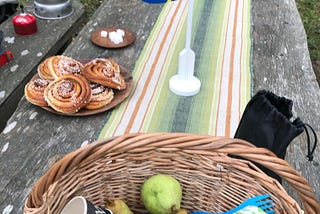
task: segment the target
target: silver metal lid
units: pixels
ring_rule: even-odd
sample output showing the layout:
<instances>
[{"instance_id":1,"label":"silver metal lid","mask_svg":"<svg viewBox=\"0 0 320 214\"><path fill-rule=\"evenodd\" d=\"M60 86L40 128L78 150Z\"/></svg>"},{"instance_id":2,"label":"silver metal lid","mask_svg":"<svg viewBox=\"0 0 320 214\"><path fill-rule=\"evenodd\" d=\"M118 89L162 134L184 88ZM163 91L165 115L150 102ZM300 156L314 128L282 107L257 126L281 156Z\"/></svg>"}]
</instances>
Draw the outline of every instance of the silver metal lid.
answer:
<instances>
[{"instance_id":1,"label":"silver metal lid","mask_svg":"<svg viewBox=\"0 0 320 214\"><path fill-rule=\"evenodd\" d=\"M34 3L34 13L38 18L47 19L60 19L65 18L73 14L74 10L72 6L72 0L35 0Z\"/></svg>"}]
</instances>

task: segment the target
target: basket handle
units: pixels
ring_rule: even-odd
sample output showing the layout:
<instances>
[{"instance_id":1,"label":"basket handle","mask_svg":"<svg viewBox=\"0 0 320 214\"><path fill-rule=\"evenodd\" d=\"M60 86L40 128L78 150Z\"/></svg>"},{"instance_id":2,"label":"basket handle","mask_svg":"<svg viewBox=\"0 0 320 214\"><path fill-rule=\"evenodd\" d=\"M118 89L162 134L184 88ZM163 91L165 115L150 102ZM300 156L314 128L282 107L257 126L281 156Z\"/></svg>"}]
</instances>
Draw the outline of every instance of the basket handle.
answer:
<instances>
[{"instance_id":1,"label":"basket handle","mask_svg":"<svg viewBox=\"0 0 320 214\"><path fill-rule=\"evenodd\" d=\"M237 139L225 139L220 143L224 144L223 148L217 150L217 151L226 152L231 155L234 155L259 164L276 173L295 189L299 196L302 202L305 209L306 213L313 213L315 214L320 213L320 207L315 197L315 194L308 181L298 172L286 161L277 157L274 153L267 149L263 148L259 148L250 146L246 146L241 149L239 147L235 147L235 145L240 143L243 144L243 140Z\"/></svg>"}]
</instances>

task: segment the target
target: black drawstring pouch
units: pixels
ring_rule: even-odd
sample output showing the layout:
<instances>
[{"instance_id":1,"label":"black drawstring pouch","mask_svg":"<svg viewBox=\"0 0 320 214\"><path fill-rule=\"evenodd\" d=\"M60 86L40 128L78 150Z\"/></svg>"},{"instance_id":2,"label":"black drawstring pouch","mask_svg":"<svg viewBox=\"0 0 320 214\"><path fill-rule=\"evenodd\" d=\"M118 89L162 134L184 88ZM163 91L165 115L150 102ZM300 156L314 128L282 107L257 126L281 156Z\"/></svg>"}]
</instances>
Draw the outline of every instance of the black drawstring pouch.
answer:
<instances>
[{"instance_id":1,"label":"black drawstring pouch","mask_svg":"<svg viewBox=\"0 0 320 214\"><path fill-rule=\"evenodd\" d=\"M234 137L248 141L258 147L266 148L270 150L281 159L284 159L286 154L286 150L292 140L306 130L308 143L308 156L309 160L312 160L312 155L316 147L317 139L315 132L309 125L305 124L298 118L292 121L292 110L293 102L285 97L280 97L269 91L261 90L250 100L246 107ZM281 182L280 177L273 172L261 166L259 166L265 173ZM312 131L314 135L315 141L313 148L310 148L310 137L306 126L308 126Z\"/></svg>"}]
</instances>

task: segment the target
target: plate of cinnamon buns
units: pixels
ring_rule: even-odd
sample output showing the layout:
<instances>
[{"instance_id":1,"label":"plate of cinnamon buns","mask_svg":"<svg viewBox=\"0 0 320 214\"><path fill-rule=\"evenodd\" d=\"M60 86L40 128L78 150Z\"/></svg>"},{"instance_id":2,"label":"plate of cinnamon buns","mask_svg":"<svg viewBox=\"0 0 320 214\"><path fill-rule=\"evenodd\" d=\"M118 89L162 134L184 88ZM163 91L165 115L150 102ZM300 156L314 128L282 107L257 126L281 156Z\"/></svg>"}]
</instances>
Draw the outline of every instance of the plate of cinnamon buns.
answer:
<instances>
[{"instance_id":1,"label":"plate of cinnamon buns","mask_svg":"<svg viewBox=\"0 0 320 214\"><path fill-rule=\"evenodd\" d=\"M98 58L90 60L78 60L62 55L57 55L49 57L39 64L37 74L25 85L24 92L26 99L31 103L53 113L71 116L84 116L91 115L106 111L116 106L122 102L128 97L133 86L133 82L131 74L123 67L113 60L105 58Z\"/></svg>"}]
</instances>

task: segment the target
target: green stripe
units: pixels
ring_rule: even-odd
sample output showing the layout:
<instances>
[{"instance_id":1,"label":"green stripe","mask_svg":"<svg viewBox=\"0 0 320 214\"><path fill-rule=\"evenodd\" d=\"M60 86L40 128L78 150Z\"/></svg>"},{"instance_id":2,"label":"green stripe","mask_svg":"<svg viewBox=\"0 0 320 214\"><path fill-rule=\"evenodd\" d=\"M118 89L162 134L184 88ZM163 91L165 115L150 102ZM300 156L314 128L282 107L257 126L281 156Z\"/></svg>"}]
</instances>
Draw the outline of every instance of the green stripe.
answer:
<instances>
[{"instance_id":1,"label":"green stripe","mask_svg":"<svg viewBox=\"0 0 320 214\"><path fill-rule=\"evenodd\" d=\"M212 133L214 123L210 125L210 119L215 121L215 115L211 115L211 110L216 111L220 85L219 81L221 70L221 64L223 51L224 39L227 17L224 16L228 15L226 8L229 1L217 1L211 7L212 14L202 14L205 15L210 15L210 20L215 20L208 23L208 28L200 63L198 77L202 83L200 92L196 95L192 106L192 110L188 120L186 132L205 134Z\"/></svg>"},{"instance_id":2,"label":"green stripe","mask_svg":"<svg viewBox=\"0 0 320 214\"><path fill-rule=\"evenodd\" d=\"M244 112L244 110L247 104L251 98L252 74L251 76L251 38L252 34L251 33L251 0L245 1L246 2L245 13L245 19L250 21L245 22L246 26L245 37L246 45L244 48L246 60L245 68L244 66L243 70L245 73L245 81L243 85L243 90L245 90L241 93L245 96L242 100L241 98L242 103L241 108L241 112Z\"/></svg>"},{"instance_id":3,"label":"green stripe","mask_svg":"<svg viewBox=\"0 0 320 214\"><path fill-rule=\"evenodd\" d=\"M195 77L200 75L197 75L201 72L199 68L202 65L201 60L204 56L202 51L204 47L205 36L206 36L208 24L213 17L210 15L213 3L213 0L204 0L199 2L203 4L198 3L194 9L193 16L193 30L192 28L193 36L193 41L192 50L195 52L196 56L194 72ZM174 125L171 130L171 132L185 132L187 125L188 121L189 113L193 106L194 100L199 95L191 97L181 97L178 103L175 116L172 121L175 121Z\"/></svg>"}]
</instances>

